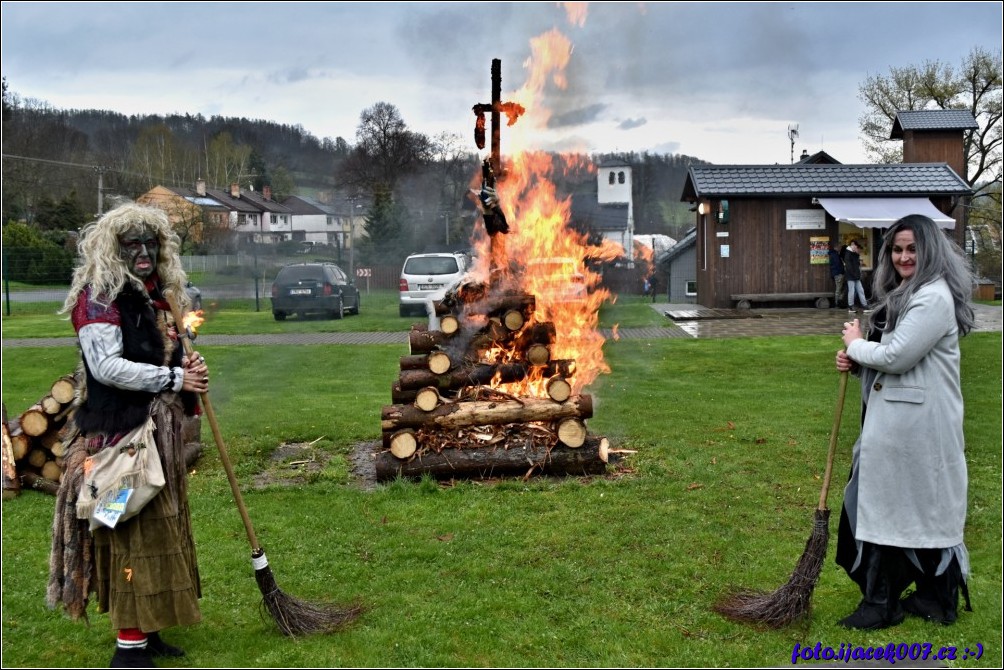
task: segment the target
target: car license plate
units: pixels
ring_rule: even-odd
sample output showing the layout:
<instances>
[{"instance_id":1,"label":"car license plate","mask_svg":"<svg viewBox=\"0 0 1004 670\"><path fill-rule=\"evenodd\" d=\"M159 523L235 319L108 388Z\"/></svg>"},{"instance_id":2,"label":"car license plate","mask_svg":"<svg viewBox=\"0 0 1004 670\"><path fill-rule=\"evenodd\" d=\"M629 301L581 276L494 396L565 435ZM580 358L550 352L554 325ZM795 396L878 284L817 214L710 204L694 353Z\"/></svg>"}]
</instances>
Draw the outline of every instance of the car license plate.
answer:
<instances>
[{"instance_id":1,"label":"car license plate","mask_svg":"<svg viewBox=\"0 0 1004 670\"><path fill-rule=\"evenodd\" d=\"M435 290L440 288L443 286L440 284L419 284L418 287L419 290Z\"/></svg>"},{"instance_id":2,"label":"car license plate","mask_svg":"<svg viewBox=\"0 0 1004 670\"><path fill-rule=\"evenodd\" d=\"M295 289L290 289L289 294L292 295L310 295L312 291L310 288L297 288Z\"/></svg>"}]
</instances>

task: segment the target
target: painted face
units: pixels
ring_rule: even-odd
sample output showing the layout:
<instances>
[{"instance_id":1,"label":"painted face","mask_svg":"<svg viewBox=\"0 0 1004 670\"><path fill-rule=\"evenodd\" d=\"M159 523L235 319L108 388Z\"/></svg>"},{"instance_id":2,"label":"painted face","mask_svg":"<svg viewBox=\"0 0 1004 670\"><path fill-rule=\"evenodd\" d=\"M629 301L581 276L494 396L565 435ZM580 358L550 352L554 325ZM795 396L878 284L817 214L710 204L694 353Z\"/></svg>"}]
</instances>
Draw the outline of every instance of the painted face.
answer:
<instances>
[{"instance_id":1,"label":"painted face","mask_svg":"<svg viewBox=\"0 0 1004 670\"><path fill-rule=\"evenodd\" d=\"M904 229L895 234L891 251L891 260L894 267L901 279L905 281L912 277L916 269L916 246L914 234L912 230Z\"/></svg>"},{"instance_id":2,"label":"painted face","mask_svg":"<svg viewBox=\"0 0 1004 670\"><path fill-rule=\"evenodd\" d=\"M119 245L120 255L132 273L143 280L149 277L156 269L157 258L159 254L159 240L157 236L146 228L134 227L119 236Z\"/></svg>"}]
</instances>

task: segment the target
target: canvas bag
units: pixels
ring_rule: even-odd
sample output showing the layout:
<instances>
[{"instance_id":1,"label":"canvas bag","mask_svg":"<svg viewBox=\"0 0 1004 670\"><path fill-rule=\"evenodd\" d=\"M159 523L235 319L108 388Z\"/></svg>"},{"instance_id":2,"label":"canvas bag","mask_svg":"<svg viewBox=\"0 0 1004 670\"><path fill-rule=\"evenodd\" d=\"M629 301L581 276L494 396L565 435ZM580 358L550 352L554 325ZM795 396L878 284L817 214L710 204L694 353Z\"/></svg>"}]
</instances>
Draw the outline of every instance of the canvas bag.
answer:
<instances>
[{"instance_id":1,"label":"canvas bag","mask_svg":"<svg viewBox=\"0 0 1004 670\"><path fill-rule=\"evenodd\" d=\"M164 473L154 436L156 430L152 416L140 426L124 436L113 446L104 448L84 460L84 476L76 503L77 519L90 519L90 530L102 525L114 528L117 523L135 516L165 485Z\"/></svg>"}]
</instances>

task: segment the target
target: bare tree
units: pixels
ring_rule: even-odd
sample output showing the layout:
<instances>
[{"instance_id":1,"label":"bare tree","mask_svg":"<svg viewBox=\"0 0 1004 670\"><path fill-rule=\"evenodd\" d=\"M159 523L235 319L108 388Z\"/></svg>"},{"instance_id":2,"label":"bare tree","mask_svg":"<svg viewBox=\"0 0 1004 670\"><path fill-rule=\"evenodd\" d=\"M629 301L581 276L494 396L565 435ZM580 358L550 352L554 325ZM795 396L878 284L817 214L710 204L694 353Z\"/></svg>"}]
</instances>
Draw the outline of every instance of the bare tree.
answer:
<instances>
[{"instance_id":1,"label":"bare tree","mask_svg":"<svg viewBox=\"0 0 1004 670\"><path fill-rule=\"evenodd\" d=\"M409 130L395 105L380 101L362 112L357 130L357 143L342 167L341 176L348 185L371 194L393 192L399 180L428 161L431 153L431 143L425 135Z\"/></svg>"},{"instance_id":2,"label":"bare tree","mask_svg":"<svg viewBox=\"0 0 1004 670\"><path fill-rule=\"evenodd\" d=\"M864 144L870 157L877 162L892 163L902 161L902 143L888 139L898 111L933 109L969 109L980 127L965 133L964 154L968 169L965 178L977 192L976 198L988 196L988 186L1001 181L1002 57L1001 52L992 53L975 46L958 68L938 61L926 61L920 66L891 67L889 74L869 76L859 87L859 98L868 106L859 121Z\"/></svg>"}]
</instances>

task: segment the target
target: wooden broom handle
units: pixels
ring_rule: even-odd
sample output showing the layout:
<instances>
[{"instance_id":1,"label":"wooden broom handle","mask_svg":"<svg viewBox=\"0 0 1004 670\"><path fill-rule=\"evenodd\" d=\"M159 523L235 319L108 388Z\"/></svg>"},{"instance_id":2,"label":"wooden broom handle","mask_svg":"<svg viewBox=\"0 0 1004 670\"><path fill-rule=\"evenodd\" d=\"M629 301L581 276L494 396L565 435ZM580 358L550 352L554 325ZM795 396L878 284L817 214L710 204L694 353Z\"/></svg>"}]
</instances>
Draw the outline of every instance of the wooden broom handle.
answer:
<instances>
[{"instance_id":1,"label":"wooden broom handle","mask_svg":"<svg viewBox=\"0 0 1004 670\"><path fill-rule=\"evenodd\" d=\"M845 394L848 381L848 371L842 371L840 375L836 407L830 436L827 459L818 507L820 511L825 510L832 471L833 463L844 405Z\"/></svg>"},{"instance_id":2,"label":"wooden broom handle","mask_svg":"<svg viewBox=\"0 0 1004 670\"><path fill-rule=\"evenodd\" d=\"M200 392L199 395L208 420L236 503L243 521L253 554L258 555L261 551L251 521L241 495L239 487L234 471L221 435L216 417L208 392ZM181 339L186 355L190 355L194 349L187 330L183 324L183 315L173 295L169 291L165 296L170 306L179 339Z\"/></svg>"}]
</instances>

